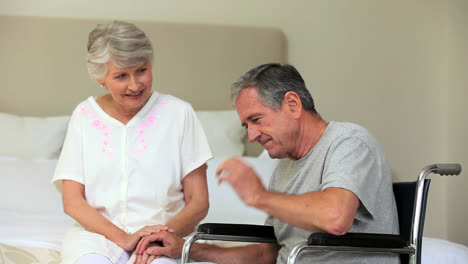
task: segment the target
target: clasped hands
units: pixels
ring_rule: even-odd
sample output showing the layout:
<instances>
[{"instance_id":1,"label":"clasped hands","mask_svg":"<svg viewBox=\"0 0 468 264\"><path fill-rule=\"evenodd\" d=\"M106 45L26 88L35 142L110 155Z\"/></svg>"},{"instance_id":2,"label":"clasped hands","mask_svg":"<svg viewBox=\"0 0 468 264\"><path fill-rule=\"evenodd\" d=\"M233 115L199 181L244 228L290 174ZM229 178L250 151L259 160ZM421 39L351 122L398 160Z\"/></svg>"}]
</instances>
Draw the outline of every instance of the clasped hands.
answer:
<instances>
[{"instance_id":1,"label":"clasped hands","mask_svg":"<svg viewBox=\"0 0 468 264\"><path fill-rule=\"evenodd\" d=\"M132 264L150 264L153 260L162 256L165 256L176 259L180 258L184 242L184 240L176 235L173 230L168 228L164 228L157 232L146 235L141 238L135 250L136 259Z\"/></svg>"}]
</instances>

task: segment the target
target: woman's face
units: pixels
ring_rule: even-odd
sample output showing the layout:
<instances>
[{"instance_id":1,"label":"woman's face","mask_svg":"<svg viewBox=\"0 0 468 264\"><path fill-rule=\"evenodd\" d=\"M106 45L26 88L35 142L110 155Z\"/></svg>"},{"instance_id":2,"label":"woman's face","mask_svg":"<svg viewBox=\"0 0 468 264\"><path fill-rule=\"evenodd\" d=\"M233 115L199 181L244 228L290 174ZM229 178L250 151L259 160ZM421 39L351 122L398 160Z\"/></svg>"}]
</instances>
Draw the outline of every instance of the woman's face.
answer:
<instances>
[{"instance_id":1,"label":"woman's face","mask_svg":"<svg viewBox=\"0 0 468 264\"><path fill-rule=\"evenodd\" d=\"M126 111L138 111L143 107L151 95L152 81L152 66L151 62L146 63L135 67L127 68L119 68L114 65L112 61L107 62L107 72L103 80L99 81L100 84L106 86L112 97L115 106Z\"/></svg>"}]
</instances>

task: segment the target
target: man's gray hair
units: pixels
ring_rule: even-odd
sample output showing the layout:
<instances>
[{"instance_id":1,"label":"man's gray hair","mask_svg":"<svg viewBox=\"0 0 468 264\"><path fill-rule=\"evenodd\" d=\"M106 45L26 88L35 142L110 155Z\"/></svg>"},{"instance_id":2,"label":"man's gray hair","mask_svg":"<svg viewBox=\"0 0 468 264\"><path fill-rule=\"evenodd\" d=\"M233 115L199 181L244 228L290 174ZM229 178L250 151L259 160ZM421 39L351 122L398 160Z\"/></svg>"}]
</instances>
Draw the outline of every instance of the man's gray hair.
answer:
<instances>
[{"instance_id":1,"label":"man's gray hair","mask_svg":"<svg viewBox=\"0 0 468 264\"><path fill-rule=\"evenodd\" d=\"M231 98L234 104L241 91L254 87L257 91L263 104L276 110L280 108L286 93L292 91L297 93L305 110L312 113L317 113L315 109L313 98L305 85L305 83L299 72L291 65L287 64L270 63L258 66L250 70L241 77L231 86Z\"/></svg>"},{"instance_id":2,"label":"man's gray hair","mask_svg":"<svg viewBox=\"0 0 468 264\"><path fill-rule=\"evenodd\" d=\"M114 21L109 24L98 24L95 29L90 32L87 47L88 52L87 61L88 72L91 78L98 80L102 80L105 76L107 72L107 64L110 59L118 68L128 68L133 67L153 61L153 49L150 41L142 30L137 27L133 24L121 21Z\"/></svg>"}]
</instances>

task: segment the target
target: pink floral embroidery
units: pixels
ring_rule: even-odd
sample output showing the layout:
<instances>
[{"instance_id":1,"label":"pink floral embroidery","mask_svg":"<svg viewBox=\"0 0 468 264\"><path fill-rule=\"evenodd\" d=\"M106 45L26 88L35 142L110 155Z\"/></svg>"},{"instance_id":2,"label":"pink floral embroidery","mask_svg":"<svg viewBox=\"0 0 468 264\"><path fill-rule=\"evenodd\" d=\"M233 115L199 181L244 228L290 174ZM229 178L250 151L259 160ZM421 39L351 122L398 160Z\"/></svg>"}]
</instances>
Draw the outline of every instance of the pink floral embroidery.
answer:
<instances>
[{"instance_id":1,"label":"pink floral embroidery","mask_svg":"<svg viewBox=\"0 0 468 264\"><path fill-rule=\"evenodd\" d=\"M101 124L100 120L94 120L93 122L93 126L97 128L99 128L100 124Z\"/></svg>"},{"instance_id":2,"label":"pink floral embroidery","mask_svg":"<svg viewBox=\"0 0 468 264\"><path fill-rule=\"evenodd\" d=\"M150 116L140 123L136 130L137 134L140 138L136 146L135 152L135 156L139 155L148 148L145 137L145 130L158 123L159 113L162 109L166 109L167 102L163 102L155 107L152 111ZM109 139L113 134L110 128L103 124L93 112L83 106L80 109L83 115L88 116L92 119L91 125L93 128L101 130L103 132L104 138L101 149L102 153L106 155L111 158L113 158L114 154L112 145Z\"/></svg>"},{"instance_id":3,"label":"pink floral embroidery","mask_svg":"<svg viewBox=\"0 0 468 264\"><path fill-rule=\"evenodd\" d=\"M92 123L91 124L93 128L101 130L103 133L105 138L103 142L103 145L101 150L103 154L107 155L108 157L113 158L114 156L113 148L109 140L113 133L112 132L109 127L108 127L101 122L94 113L85 107L84 106L80 108L80 109L83 115L88 116L92 119Z\"/></svg>"},{"instance_id":4,"label":"pink floral embroidery","mask_svg":"<svg viewBox=\"0 0 468 264\"><path fill-rule=\"evenodd\" d=\"M135 152L135 156L139 156L143 151L147 149L146 141L145 136L145 130L158 123L159 113L162 109L166 109L167 102L163 102L160 104L155 106L153 110L151 112L150 116L143 121L139 124L136 131L138 136L141 137L136 146Z\"/></svg>"}]
</instances>

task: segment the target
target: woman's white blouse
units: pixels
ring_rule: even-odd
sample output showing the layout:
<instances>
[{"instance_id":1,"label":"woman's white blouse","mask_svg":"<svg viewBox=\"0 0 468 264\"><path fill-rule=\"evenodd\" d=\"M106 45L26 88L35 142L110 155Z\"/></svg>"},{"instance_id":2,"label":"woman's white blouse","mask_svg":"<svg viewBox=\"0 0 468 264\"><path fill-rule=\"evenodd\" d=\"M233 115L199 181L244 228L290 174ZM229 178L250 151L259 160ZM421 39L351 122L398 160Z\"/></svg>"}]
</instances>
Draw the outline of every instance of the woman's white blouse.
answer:
<instances>
[{"instance_id":1,"label":"woman's white blouse","mask_svg":"<svg viewBox=\"0 0 468 264\"><path fill-rule=\"evenodd\" d=\"M61 190L61 180L66 179L85 184L85 193L88 203L113 223L127 232L132 233L147 225L164 224L181 210L185 206L182 185L182 180L187 174L207 162L212 156L204 131L190 104L172 96L153 92L149 100L136 116L125 125L110 116L100 108L92 96L79 104L72 114L65 141L52 182ZM86 231L77 224L65 236L62 253L74 259L82 254L97 253L106 255L112 259L118 257L123 250L108 248L109 241L98 242L101 238L93 242L92 238L99 235ZM83 237L83 241L75 241Z\"/></svg>"}]
</instances>

